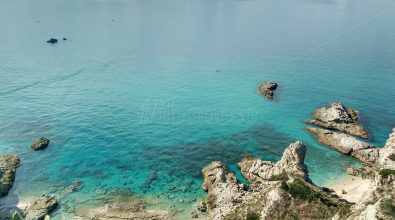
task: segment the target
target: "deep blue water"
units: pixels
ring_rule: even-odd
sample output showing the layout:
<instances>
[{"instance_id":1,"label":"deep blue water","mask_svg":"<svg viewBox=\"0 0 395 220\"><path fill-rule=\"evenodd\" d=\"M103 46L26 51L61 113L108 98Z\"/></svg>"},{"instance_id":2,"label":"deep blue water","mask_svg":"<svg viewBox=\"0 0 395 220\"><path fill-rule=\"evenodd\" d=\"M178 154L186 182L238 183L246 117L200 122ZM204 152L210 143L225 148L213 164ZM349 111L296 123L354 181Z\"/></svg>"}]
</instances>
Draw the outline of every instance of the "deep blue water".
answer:
<instances>
[{"instance_id":1,"label":"deep blue water","mask_svg":"<svg viewBox=\"0 0 395 220\"><path fill-rule=\"evenodd\" d=\"M228 0L64 0L0 0L0 153L17 153L22 160L12 192L0 201L0 205L46 192L59 194L77 178L85 185L81 190L65 197L77 208L96 200L98 194L116 189L127 189L142 195L161 195L177 204L180 197L186 201L182 206L191 206L205 194L199 187L202 181L200 170L213 160L221 160L237 171L236 164L245 152L274 162L280 158L285 147L292 141L301 140L308 146L307 163L312 180L320 185L344 175L344 169L357 161L318 144L304 129L303 120L310 118L314 109L337 100L360 111L362 122L372 135L371 143L382 146L395 123L395 2L390 0L291 0L254 0L248 1ZM257 84L264 81L276 81L281 85L274 101L267 101L256 93ZM44 151L34 152L29 149L30 142L38 136L48 136L52 144ZM52 46L44 42L51 37L59 38L60 42ZM57 213L58 218L64 210L60 209Z\"/></svg>"}]
</instances>

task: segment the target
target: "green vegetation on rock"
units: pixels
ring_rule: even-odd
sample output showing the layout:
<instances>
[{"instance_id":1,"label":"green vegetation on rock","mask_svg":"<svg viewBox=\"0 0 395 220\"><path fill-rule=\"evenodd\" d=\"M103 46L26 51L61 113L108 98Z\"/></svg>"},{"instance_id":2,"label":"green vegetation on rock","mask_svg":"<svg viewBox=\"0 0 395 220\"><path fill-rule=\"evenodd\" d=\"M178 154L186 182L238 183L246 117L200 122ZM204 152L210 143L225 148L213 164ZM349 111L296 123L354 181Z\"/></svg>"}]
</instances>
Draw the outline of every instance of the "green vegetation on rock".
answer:
<instances>
[{"instance_id":1,"label":"green vegetation on rock","mask_svg":"<svg viewBox=\"0 0 395 220\"><path fill-rule=\"evenodd\" d=\"M23 220L23 219L20 214L19 214L16 210L12 216L11 220Z\"/></svg>"},{"instance_id":2,"label":"green vegetation on rock","mask_svg":"<svg viewBox=\"0 0 395 220\"><path fill-rule=\"evenodd\" d=\"M390 199L383 199L383 201L381 205L382 208L385 214L392 216L395 216L395 206L394 202Z\"/></svg>"},{"instance_id":3,"label":"green vegetation on rock","mask_svg":"<svg viewBox=\"0 0 395 220\"><path fill-rule=\"evenodd\" d=\"M253 212L249 212L248 214L247 212L247 218L245 219L250 220L260 220L260 215L257 213Z\"/></svg>"},{"instance_id":4,"label":"green vegetation on rock","mask_svg":"<svg viewBox=\"0 0 395 220\"><path fill-rule=\"evenodd\" d=\"M281 184L281 188L285 191L289 193L292 197L304 200L311 202L312 201L318 200L320 197L317 192L316 192L307 186L303 181L299 179L295 179L292 183L288 184L284 181Z\"/></svg>"},{"instance_id":5,"label":"green vegetation on rock","mask_svg":"<svg viewBox=\"0 0 395 220\"><path fill-rule=\"evenodd\" d=\"M384 178L386 178L390 175L394 175L395 177L395 170L387 169L384 169L380 170L379 174Z\"/></svg>"}]
</instances>

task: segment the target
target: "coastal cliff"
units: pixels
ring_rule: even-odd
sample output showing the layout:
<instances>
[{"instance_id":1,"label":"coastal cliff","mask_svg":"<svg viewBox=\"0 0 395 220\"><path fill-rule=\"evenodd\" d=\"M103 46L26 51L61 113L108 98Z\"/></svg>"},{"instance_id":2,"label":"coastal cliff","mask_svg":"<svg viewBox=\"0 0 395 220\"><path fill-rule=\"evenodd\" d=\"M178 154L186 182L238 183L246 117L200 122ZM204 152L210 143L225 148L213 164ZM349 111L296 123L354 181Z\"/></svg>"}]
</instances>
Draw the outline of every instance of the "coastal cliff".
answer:
<instances>
[{"instance_id":1,"label":"coastal cliff","mask_svg":"<svg viewBox=\"0 0 395 220\"><path fill-rule=\"evenodd\" d=\"M293 218L304 219L322 219L345 216L351 205L330 192L326 192L317 186L309 179L307 167L304 163L306 148L304 144L298 141L289 146L285 151L281 160L275 163L251 157L244 158L239 164L242 174L249 182L251 188L248 189L238 182L234 174L229 171L221 162L213 162L202 170L204 177L204 181L202 188L208 192L206 200L208 215L208 219L289 219Z\"/></svg>"}]
</instances>

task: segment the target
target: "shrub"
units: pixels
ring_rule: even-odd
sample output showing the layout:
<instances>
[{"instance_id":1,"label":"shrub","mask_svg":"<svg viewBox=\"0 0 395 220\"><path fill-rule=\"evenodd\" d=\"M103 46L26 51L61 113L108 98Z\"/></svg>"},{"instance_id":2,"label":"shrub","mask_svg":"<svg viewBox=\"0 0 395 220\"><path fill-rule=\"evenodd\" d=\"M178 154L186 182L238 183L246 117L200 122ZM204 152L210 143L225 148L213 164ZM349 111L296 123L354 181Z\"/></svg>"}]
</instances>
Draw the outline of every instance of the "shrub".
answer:
<instances>
[{"instance_id":1,"label":"shrub","mask_svg":"<svg viewBox=\"0 0 395 220\"><path fill-rule=\"evenodd\" d=\"M390 175L395 175L395 170L387 169L383 169L381 170L380 170L379 174L384 178L386 178Z\"/></svg>"},{"instance_id":2,"label":"shrub","mask_svg":"<svg viewBox=\"0 0 395 220\"><path fill-rule=\"evenodd\" d=\"M260 220L260 215L257 213L253 212L249 212L248 214L247 212L247 218L245 219L250 220Z\"/></svg>"},{"instance_id":3,"label":"shrub","mask_svg":"<svg viewBox=\"0 0 395 220\"><path fill-rule=\"evenodd\" d=\"M283 191L288 191L289 189L289 187L287 183L285 182L287 181L282 181L281 184L281 189L285 190Z\"/></svg>"},{"instance_id":4,"label":"shrub","mask_svg":"<svg viewBox=\"0 0 395 220\"><path fill-rule=\"evenodd\" d=\"M303 181L299 179L295 179L293 182L288 185L287 184L282 182L282 183L281 187L286 191L292 195L290 196L292 196L299 199L310 201L318 200L319 199L319 195L313 190L303 183Z\"/></svg>"},{"instance_id":5,"label":"shrub","mask_svg":"<svg viewBox=\"0 0 395 220\"><path fill-rule=\"evenodd\" d=\"M385 214L387 214L393 216L395 215L395 206L391 199L383 199L382 205L381 206Z\"/></svg>"}]
</instances>

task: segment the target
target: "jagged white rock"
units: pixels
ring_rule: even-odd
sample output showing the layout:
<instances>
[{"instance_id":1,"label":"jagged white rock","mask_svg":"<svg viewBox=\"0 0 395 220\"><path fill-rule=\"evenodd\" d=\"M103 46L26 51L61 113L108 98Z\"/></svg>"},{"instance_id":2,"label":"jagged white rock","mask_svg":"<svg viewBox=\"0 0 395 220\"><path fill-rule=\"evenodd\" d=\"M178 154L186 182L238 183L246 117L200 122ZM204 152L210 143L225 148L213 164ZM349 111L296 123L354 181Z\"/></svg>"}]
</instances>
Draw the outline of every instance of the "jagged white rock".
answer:
<instances>
[{"instance_id":1,"label":"jagged white rock","mask_svg":"<svg viewBox=\"0 0 395 220\"><path fill-rule=\"evenodd\" d=\"M323 144L328 146L345 154L353 156L366 163L370 163L371 164L376 162L379 156L379 150L373 146L358 140L350 135L324 129L308 127L304 128L310 132L314 134L318 137L318 141Z\"/></svg>"},{"instance_id":2,"label":"jagged white rock","mask_svg":"<svg viewBox=\"0 0 395 220\"><path fill-rule=\"evenodd\" d=\"M358 113L354 110L350 108L345 107L342 103L332 103L330 106L321 108L316 110L313 115L315 119L311 120L306 120L307 123L311 124L328 129L332 129L344 132L353 135L364 138L368 138L369 137L368 133L358 121Z\"/></svg>"},{"instance_id":3,"label":"jagged white rock","mask_svg":"<svg viewBox=\"0 0 395 220\"><path fill-rule=\"evenodd\" d=\"M244 177L249 181L250 185L254 188L261 187L265 187L265 182L269 181L287 179L289 176L301 178L309 181L307 168L304 163L306 148L302 142L298 141L297 142L290 144L288 148L284 152L281 160L275 163L261 160L261 159L249 157L244 158L238 165L239 166Z\"/></svg>"}]
</instances>

